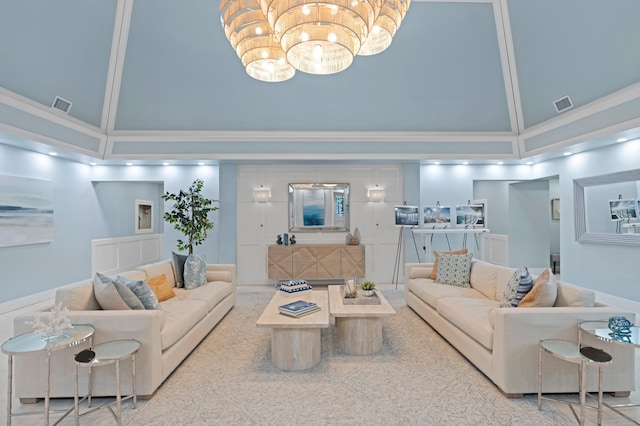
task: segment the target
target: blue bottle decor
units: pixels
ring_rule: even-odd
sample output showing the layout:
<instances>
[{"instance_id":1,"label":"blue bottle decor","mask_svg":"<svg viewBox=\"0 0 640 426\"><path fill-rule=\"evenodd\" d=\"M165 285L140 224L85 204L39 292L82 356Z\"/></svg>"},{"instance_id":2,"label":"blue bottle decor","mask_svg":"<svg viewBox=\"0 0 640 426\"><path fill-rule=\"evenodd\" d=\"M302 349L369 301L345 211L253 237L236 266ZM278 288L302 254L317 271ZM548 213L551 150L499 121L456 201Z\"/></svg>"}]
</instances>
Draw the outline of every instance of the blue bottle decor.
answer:
<instances>
[{"instance_id":1,"label":"blue bottle decor","mask_svg":"<svg viewBox=\"0 0 640 426\"><path fill-rule=\"evenodd\" d=\"M283 242L285 246L288 246L289 244L289 240L288 235L289 234L285 233L283 235Z\"/></svg>"}]
</instances>

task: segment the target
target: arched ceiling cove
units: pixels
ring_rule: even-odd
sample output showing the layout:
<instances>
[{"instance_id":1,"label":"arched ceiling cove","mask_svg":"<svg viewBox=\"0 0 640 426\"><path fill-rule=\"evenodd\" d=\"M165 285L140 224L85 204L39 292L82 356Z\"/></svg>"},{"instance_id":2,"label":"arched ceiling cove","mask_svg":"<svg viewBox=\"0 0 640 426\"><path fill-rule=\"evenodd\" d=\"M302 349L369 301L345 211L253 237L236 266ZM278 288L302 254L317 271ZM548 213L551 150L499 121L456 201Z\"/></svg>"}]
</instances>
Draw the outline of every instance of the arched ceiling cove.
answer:
<instances>
[{"instance_id":1,"label":"arched ceiling cove","mask_svg":"<svg viewBox=\"0 0 640 426\"><path fill-rule=\"evenodd\" d=\"M351 67L338 74L322 76L297 73L293 79L280 83L265 83L249 78L221 29L218 0L134 0L86 1L8 0L0 4L0 142L30 149L53 146L72 154L107 160L136 159L204 159L227 160L306 159L424 160L439 159L516 160L549 156L568 146L586 149L640 136L640 27L636 23L640 8L638 0L520 0L414 1L390 48L375 57L356 57ZM73 103L68 116L50 107L56 95ZM553 102L568 95L574 107L558 115Z\"/></svg>"}]
</instances>

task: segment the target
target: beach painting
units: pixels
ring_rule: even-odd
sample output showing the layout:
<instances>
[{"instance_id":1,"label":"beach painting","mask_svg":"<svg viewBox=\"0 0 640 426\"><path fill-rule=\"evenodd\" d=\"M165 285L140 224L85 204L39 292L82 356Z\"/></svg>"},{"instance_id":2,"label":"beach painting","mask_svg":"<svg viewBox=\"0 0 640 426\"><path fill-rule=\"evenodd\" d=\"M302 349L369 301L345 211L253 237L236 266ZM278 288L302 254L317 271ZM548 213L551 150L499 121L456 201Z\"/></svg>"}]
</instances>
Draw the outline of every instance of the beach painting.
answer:
<instances>
[{"instance_id":1,"label":"beach painting","mask_svg":"<svg viewBox=\"0 0 640 426\"><path fill-rule=\"evenodd\" d=\"M0 247L34 244L52 242L54 234L53 225L53 186L51 181L4 175L0 175Z\"/></svg>"}]
</instances>

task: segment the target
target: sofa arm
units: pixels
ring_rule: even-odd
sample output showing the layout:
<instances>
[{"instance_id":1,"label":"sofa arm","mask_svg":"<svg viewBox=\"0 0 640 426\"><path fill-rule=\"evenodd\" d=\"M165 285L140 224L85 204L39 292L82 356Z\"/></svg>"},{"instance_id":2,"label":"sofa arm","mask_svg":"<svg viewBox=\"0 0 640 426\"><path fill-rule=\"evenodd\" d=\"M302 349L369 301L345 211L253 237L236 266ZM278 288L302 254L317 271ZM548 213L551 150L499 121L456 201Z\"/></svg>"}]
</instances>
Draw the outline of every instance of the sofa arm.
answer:
<instances>
[{"instance_id":1,"label":"sofa arm","mask_svg":"<svg viewBox=\"0 0 640 426\"><path fill-rule=\"evenodd\" d=\"M404 269L404 288L405 298L408 291L409 283L411 279L420 278L430 278L431 272L433 268L434 263L406 263Z\"/></svg>"},{"instance_id":2,"label":"sofa arm","mask_svg":"<svg viewBox=\"0 0 640 426\"><path fill-rule=\"evenodd\" d=\"M162 382L162 358L161 331L165 318L165 313L160 310L96 310L94 311L69 311L67 315L73 324L84 324L94 326L93 345L108 341L124 339L134 339L140 342L141 346L136 355L136 370L139 395L151 395ZM40 398L44 396L44 374L34 374L34 368L45 368L45 353L15 356L15 372L16 396L23 398ZM73 375L73 357L83 345L52 352L51 384L52 397L70 397L74 394ZM46 312L27 313L14 317L14 335L31 332L31 326L26 323L32 321L36 315L42 315ZM95 384L104 383L104 380L97 380ZM100 389L96 389L96 395L100 395Z\"/></svg>"},{"instance_id":3,"label":"sofa arm","mask_svg":"<svg viewBox=\"0 0 640 426\"><path fill-rule=\"evenodd\" d=\"M207 264L206 268L208 279L208 281L214 281L208 277L215 277L217 281L227 281L231 283L235 289L236 285L236 264ZM229 274L216 274L216 272L226 272Z\"/></svg>"},{"instance_id":4,"label":"sofa arm","mask_svg":"<svg viewBox=\"0 0 640 426\"><path fill-rule=\"evenodd\" d=\"M552 307L550 308L496 308L495 313L493 357L494 382L506 393L532 393L537 391L538 344L541 339L562 339L578 342L578 324L585 321L607 321L612 316L624 316L635 322L635 314L613 307ZM613 356L614 362L606 371L604 382L605 391L626 391L633 390L635 386L635 354L633 345L616 345L601 341L583 332L583 341L585 345L601 348ZM545 374L544 383L552 388L560 388L567 383L567 376L563 376L559 371L570 371L571 380L577 380L577 373L559 364L554 374Z\"/></svg>"}]
</instances>

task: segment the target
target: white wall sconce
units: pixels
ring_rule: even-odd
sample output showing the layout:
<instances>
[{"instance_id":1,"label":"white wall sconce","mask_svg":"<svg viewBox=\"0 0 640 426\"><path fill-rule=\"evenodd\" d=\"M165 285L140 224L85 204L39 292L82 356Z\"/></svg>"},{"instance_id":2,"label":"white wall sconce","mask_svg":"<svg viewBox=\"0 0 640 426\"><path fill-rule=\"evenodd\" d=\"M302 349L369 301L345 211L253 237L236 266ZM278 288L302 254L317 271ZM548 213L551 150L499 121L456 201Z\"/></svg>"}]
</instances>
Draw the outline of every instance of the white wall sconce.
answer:
<instances>
[{"instance_id":1,"label":"white wall sconce","mask_svg":"<svg viewBox=\"0 0 640 426\"><path fill-rule=\"evenodd\" d=\"M270 189L266 189L261 186L261 188L257 189L254 190L254 201L257 202L262 203L269 202L271 197L271 194Z\"/></svg>"},{"instance_id":2,"label":"white wall sconce","mask_svg":"<svg viewBox=\"0 0 640 426\"><path fill-rule=\"evenodd\" d=\"M374 202L380 202L384 201L385 197L385 190L376 186L376 188L372 188L368 190L368 197L369 201Z\"/></svg>"}]
</instances>

